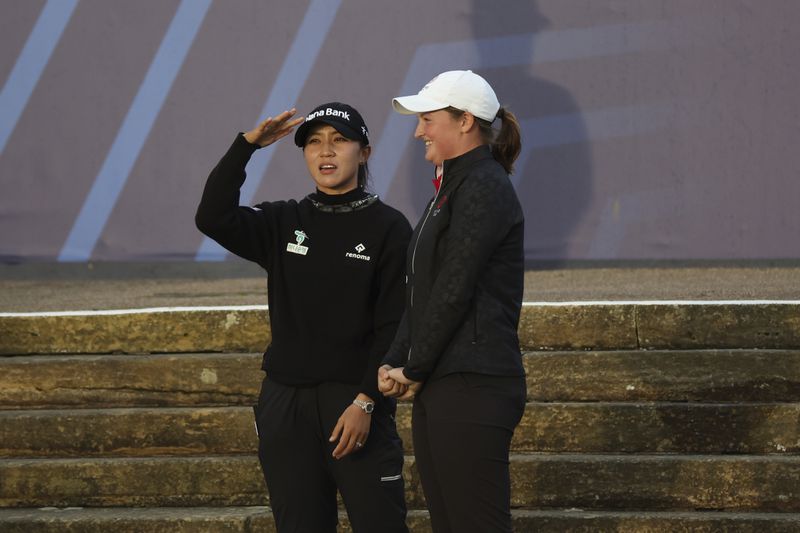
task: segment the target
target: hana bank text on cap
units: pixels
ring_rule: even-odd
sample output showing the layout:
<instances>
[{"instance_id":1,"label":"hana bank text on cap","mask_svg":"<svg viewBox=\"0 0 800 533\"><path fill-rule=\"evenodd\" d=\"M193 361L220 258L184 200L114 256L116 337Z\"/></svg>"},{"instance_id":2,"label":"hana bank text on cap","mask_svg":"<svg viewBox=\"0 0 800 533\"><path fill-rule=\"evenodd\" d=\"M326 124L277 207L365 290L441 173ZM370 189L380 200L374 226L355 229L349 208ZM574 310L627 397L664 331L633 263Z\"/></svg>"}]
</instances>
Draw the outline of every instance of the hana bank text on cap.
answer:
<instances>
[{"instance_id":1,"label":"hana bank text on cap","mask_svg":"<svg viewBox=\"0 0 800 533\"><path fill-rule=\"evenodd\" d=\"M303 147L313 125L319 123L324 123L333 127L341 134L349 139L358 141L365 145L369 145L369 134L365 122L357 110L349 105L338 102L332 102L319 106L306 116L305 121L297 130L295 136L295 145Z\"/></svg>"},{"instance_id":2,"label":"hana bank text on cap","mask_svg":"<svg viewBox=\"0 0 800 533\"><path fill-rule=\"evenodd\" d=\"M500 106L494 91L485 79L469 70L457 70L442 73L435 77L422 88L417 95L404 96L393 99L393 106L396 111L402 114L412 114L429 112L451 107L468 112L477 117L491 123L495 119Z\"/></svg>"}]
</instances>

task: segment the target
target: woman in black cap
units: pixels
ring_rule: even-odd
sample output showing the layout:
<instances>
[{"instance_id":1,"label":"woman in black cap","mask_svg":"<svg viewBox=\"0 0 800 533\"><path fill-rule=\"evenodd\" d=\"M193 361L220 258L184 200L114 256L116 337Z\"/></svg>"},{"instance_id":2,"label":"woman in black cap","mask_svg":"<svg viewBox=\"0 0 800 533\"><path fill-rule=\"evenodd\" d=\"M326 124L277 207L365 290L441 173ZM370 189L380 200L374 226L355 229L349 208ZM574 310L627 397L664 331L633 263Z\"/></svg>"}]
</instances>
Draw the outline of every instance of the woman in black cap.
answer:
<instances>
[{"instance_id":1,"label":"woman in black cap","mask_svg":"<svg viewBox=\"0 0 800 533\"><path fill-rule=\"evenodd\" d=\"M390 397L414 398L412 422L415 457L435 533L511 532L509 460L510 440L525 408L526 387L517 333L523 290L523 212L508 176L521 149L519 128L515 116L501 107L491 86L480 76L470 71L449 71L434 78L417 95L395 98L393 104L396 111L419 116L415 136L425 143L425 158L435 167L435 195L413 234L407 257L407 307L395 339L379 372L379 389ZM496 118L502 122L498 131L491 127Z\"/></svg>"},{"instance_id":2,"label":"woman in black cap","mask_svg":"<svg viewBox=\"0 0 800 533\"><path fill-rule=\"evenodd\" d=\"M402 448L394 423L395 402L378 393L374 375L395 333L403 305L405 255L411 230L405 216L365 190L370 151L368 130L360 114L350 106L335 102L321 105L306 117L294 118L294 109L267 119L246 134L240 134L209 176L196 216L197 228L233 253L261 265L267 273L271 342L264 355L262 368L266 373L255 412L259 443L259 457L270 496L270 502L279 532L335 532L338 520L336 492L340 491L354 532L406 532ZM290 134L296 126L295 144L302 148L307 167L317 189L302 200L264 202L254 206L239 206L239 190L245 179L245 167L254 152Z\"/></svg>"}]
</instances>

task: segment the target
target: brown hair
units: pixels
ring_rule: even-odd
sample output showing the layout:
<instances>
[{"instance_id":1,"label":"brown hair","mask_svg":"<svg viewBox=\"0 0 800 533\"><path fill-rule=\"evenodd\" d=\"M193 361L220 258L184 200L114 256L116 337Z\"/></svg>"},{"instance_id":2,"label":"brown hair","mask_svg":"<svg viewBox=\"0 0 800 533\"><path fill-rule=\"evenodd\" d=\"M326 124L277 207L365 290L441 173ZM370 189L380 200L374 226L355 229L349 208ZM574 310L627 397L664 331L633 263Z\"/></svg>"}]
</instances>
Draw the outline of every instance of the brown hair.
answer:
<instances>
[{"instance_id":1,"label":"brown hair","mask_svg":"<svg viewBox=\"0 0 800 533\"><path fill-rule=\"evenodd\" d=\"M514 114L504 107L500 107L496 117L503 121L499 130L494 129L489 121L475 117L483 142L490 145L492 153L495 159L505 170L509 174L513 174L513 164L521 152L521 135L518 121ZM445 110L455 117L461 117L465 112L450 106Z\"/></svg>"}]
</instances>

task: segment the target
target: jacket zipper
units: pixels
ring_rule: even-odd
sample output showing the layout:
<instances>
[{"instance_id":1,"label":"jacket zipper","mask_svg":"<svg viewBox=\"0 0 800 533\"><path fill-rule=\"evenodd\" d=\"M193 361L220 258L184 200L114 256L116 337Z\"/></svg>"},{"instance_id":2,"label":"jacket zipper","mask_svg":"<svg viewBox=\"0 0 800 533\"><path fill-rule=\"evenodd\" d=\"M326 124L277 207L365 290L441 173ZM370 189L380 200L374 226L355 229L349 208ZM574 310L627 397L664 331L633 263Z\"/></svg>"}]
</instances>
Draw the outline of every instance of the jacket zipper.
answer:
<instances>
[{"instance_id":1,"label":"jacket zipper","mask_svg":"<svg viewBox=\"0 0 800 533\"><path fill-rule=\"evenodd\" d=\"M444 186L444 162L442 168L442 179L434 197L429 206L417 236L412 253L411 269L412 277L412 284L410 296L410 308L413 308L414 287L415 267L415 260L418 243L433 207L437 200L440 193ZM411 347L409 347L408 356L407 360L410 361L411 357Z\"/></svg>"}]
</instances>

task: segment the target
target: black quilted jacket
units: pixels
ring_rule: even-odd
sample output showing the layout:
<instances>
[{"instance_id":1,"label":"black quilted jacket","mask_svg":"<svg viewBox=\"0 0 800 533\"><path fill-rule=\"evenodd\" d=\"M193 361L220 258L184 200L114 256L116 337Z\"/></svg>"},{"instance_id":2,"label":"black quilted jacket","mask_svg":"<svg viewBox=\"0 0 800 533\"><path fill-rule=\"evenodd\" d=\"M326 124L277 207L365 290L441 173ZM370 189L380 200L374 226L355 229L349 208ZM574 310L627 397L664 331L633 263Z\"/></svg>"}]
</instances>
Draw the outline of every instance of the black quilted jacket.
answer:
<instances>
[{"instance_id":1,"label":"black quilted jacket","mask_svg":"<svg viewBox=\"0 0 800 533\"><path fill-rule=\"evenodd\" d=\"M515 376L524 374L517 332L524 284L523 214L513 186L501 165L494 160L488 145L484 145L444 163L442 185L413 232L407 255L406 307L397 334L383 362L394 367L405 366L404 374L414 381L424 381L457 372Z\"/></svg>"}]
</instances>

